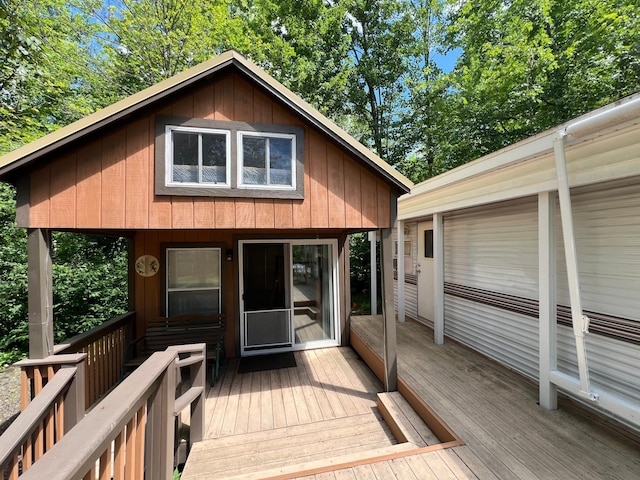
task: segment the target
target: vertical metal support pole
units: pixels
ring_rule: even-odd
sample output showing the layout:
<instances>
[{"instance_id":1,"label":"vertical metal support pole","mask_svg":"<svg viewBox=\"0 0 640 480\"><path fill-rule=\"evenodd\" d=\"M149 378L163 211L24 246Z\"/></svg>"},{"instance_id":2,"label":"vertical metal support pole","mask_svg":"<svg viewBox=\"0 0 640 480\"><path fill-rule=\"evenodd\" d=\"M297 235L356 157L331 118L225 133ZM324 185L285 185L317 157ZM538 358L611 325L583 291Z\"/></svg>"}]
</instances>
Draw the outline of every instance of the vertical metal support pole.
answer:
<instances>
[{"instance_id":1,"label":"vertical metal support pole","mask_svg":"<svg viewBox=\"0 0 640 480\"><path fill-rule=\"evenodd\" d=\"M556 272L555 219L556 208L555 193L543 192L538 195L539 289L539 400L540 406L548 410L557 409L557 387L550 381L550 372L557 370L557 323Z\"/></svg>"},{"instance_id":2,"label":"vertical metal support pole","mask_svg":"<svg viewBox=\"0 0 640 480\"><path fill-rule=\"evenodd\" d=\"M393 241L391 228L381 229L381 256L383 307L383 357L385 372L385 391L389 392L397 390L397 348L396 329L394 305L393 284L392 251L392 247Z\"/></svg>"},{"instance_id":3,"label":"vertical metal support pole","mask_svg":"<svg viewBox=\"0 0 640 480\"><path fill-rule=\"evenodd\" d=\"M376 231L371 231L367 233L370 244L370 289L371 315L377 315L377 236Z\"/></svg>"},{"instance_id":4,"label":"vertical metal support pole","mask_svg":"<svg viewBox=\"0 0 640 480\"><path fill-rule=\"evenodd\" d=\"M33 359L41 359L53 354L53 298L51 254L50 250L51 242L51 234L49 230L41 229L28 229L28 289L29 325L29 356Z\"/></svg>"},{"instance_id":5,"label":"vertical metal support pole","mask_svg":"<svg viewBox=\"0 0 640 480\"><path fill-rule=\"evenodd\" d=\"M580 394L593 400L598 398L590 393L589 375L584 334L588 329L588 319L583 315L582 310L576 248L573 221L572 209L564 148L564 135L554 139L554 148L558 187L558 197L561 216L567 274L571 306L573 329L576 345L580 382Z\"/></svg>"},{"instance_id":6,"label":"vertical metal support pole","mask_svg":"<svg viewBox=\"0 0 640 480\"><path fill-rule=\"evenodd\" d=\"M404 221L397 221L397 240L398 244L397 251L397 293L398 321L405 322L405 264L404 260L405 256L404 247Z\"/></svg>"},{"instance_id":7,"label":"vertical metal support pole","mask_svg":"<svg viewBox=\"0 0 640 480\"><path fill-rule=\"evenodd\" d=\"M442 213L435 213L433 217L434 267L433 272L434 276L433 280L434 296L434 343L439 345L444 344L444 232L443 217Z\"/></svg>"}]
</instances>

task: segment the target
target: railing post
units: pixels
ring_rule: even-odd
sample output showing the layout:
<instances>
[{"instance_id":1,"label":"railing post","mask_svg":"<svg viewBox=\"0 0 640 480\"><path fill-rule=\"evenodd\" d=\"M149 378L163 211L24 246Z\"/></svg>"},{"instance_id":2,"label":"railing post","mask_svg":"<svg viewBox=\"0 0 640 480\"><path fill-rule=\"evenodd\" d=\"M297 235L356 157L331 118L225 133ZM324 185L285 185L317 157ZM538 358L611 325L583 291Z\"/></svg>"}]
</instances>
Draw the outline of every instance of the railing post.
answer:
<instances>
[{"instance_id":1,"label":"railing post","mask_svg":"<svg viewBox=\"0 0 640 480\"><path fill-rule=\"evenodd\" d=\"M150 398L147 404L147 418L144 462L145 466L146 478L157 479L170 479L173 471L174 449L174 421L176 378L176 367L174 362L169 365L163 374L161 382L158 388ZM174 358L178 358L177 351Z\"/></svg>"},{"instance_id":2,"label":"railing post","mask_svg":"<svg viewBox=\"0 0 640 480\"><path fill-rule=\"evenodd\" d=\"M191 403L190 418L190 446L195 443L203 440L205 427L205 415L204 410L206 386L205 388L206 376L206 345L203 343L201 353L203 360L190 366L190 377L192 387L202 387L202 394L195 401Z\"/></svg>"},{"instance_id":3,"label":"railing post","mask_svg":"<svg viewBox=\"0 0 640 480\"><path fill-rule=\"evenodd\" d=\"M63 366L62 368L68 368L72 366L76 368L76 373L70 385L65 399L64 410L64 431L67 432L72 428L84 417L86 405L85 404L85 368L86 354L80 354L75 362Z\"/></svg>"}]
</instances>

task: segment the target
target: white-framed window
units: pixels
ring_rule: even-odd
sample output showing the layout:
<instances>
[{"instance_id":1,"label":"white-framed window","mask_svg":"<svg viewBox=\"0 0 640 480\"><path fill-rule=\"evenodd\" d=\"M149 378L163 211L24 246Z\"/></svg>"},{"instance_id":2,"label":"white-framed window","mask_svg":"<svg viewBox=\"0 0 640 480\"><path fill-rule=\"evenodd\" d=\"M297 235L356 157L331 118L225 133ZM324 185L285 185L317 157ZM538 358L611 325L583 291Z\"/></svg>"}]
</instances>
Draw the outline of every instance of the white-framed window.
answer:
<instances>
[{"instance_id":1,"label":"white-framed window","mask_svg":"<svg viewBox=\"0 0 640 480\"><path fill-rule=\"evenodd\" d=\"M231 170L231 151L230 132L225 130L167 125L165 135L166 147L165 151L167 156L165 177L166 185L221 187L229 187Z\"/></svg>"},{"instance_id":2,"label":"white-framed window","mask_svg":"<svg viewBox=\"0 0 640 480\"><path fill-rule=\"evenodd\" d=\"M239 157L238 180L238 185L244 188L257 188L264 187L272 189L296 189L296 136L291 134L238 131L238 153Z\"/></svg>"},{"instance_id":3,"label":"white-framed window","mask_svg":"<svg viewBox=\"0 0 640 480\"><path fill-rule=\"evenodd\" d=\"M155 165L155 195L162 195L296 199L304 199L304 128L292 125L251 124L244 122L174 117L158 115L156 120Z\"/></svg>"},{"instance_id":4,"label":"white-framed window","mask_svg":"<svg viewBox=\"0 0 640 480\"><path fill-rule=\"evenodd\" d=\"M166 313L167 317L191 313L221 313L221 248L207 247L168 247L166 251Z\"/></svg>"}]
</instances>

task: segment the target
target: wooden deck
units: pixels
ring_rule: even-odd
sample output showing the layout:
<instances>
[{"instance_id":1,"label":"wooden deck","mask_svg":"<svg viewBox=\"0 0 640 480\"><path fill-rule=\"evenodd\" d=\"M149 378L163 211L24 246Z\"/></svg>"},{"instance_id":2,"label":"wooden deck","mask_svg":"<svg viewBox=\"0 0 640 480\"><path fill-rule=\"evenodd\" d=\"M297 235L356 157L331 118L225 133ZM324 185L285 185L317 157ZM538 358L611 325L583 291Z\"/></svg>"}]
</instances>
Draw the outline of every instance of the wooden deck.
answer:
<instances>
[{"instance_id":1,"label":"wooden deck","mask_svg":"<svg viewBox=\"0 0 640 480\"><path fill-rule=\"evenodd\" d=\"M443 346L433 346L430 331L421 325L410 322L398 325L399 373L401 378L426 401L466 444L461 446L414 454L410 445L397 443L375 407L375 396L383 387L358 355L348 347L296 352L297 368L237 375L235 360L230 363L223 379L208 395L206 440L194 446L182 476L183 480L213 478L404 479L536 479L577 479L581 478L640 479L640 446L633 437L622 434L568 406L549 412L537 407L537 389L512 373L451 342ZM381 321L379 317L357 317L352 320L352 332L377 352L381 352Z\"/></svg>"}]
</instances>

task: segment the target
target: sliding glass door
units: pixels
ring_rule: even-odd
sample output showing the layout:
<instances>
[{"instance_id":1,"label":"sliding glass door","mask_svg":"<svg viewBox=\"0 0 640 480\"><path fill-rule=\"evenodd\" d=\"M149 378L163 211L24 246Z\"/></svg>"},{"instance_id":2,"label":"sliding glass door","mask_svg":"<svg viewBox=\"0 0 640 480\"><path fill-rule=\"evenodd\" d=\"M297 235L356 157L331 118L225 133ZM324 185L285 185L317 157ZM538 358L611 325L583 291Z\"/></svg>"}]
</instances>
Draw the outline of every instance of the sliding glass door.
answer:
<instances>
[{"instance_id":1,"label":"sliding glass door","mask_svg":"<svg viewBox=\"0 0 640 480\"><path fill-rule=\"evenodd\" d=\"M239 247L241 252L240 263L240 297L242 354L246 355L271 351L283 351L334 345L339 343L336 324L338 317L337 286L337 243L331 240L325 241L278 240L274 241L241 241Z\"/></svg>"}]
</instances>

